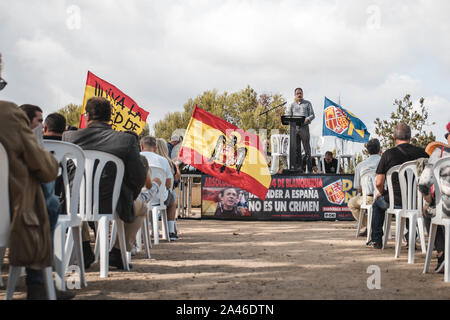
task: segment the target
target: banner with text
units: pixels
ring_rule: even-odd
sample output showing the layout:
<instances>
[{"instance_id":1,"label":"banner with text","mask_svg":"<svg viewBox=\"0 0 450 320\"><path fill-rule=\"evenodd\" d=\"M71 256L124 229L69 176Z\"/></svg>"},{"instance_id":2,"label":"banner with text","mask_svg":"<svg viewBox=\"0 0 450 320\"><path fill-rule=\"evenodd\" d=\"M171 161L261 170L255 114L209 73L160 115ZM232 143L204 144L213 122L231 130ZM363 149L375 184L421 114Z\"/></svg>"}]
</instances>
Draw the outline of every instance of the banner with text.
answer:
<instances>
[{"instance_id":1,"label":"banner with text","mask_svg":"<svg viewBox=\"0 0 450 320\"><path fill-rule=\"evenodd\" d=\"M204 175L202 179L202 218L250 220L355 220L347 206L348 201L358 193L353 188L353 175L334 175L272 176L271 185L264 202L245 190L233 187L229 184L210 176Z\"/></svg>"},{"instance_id":2,"label":"banner with text","mask_svg":"<svg viewBox=\"0 0 450 320\"><path fill-rule=\"evenodd\" d=\"M113 85L95 75L88 70L87 80L81 114L79 129L86 127L86 122L85 109L87 101L92 97L103 97L109 100L111 105L111 120L112 128L117 131L132 131L139 135L144 128L149 113L138 106L136 102Z\"/></svg>"}]
</instances>

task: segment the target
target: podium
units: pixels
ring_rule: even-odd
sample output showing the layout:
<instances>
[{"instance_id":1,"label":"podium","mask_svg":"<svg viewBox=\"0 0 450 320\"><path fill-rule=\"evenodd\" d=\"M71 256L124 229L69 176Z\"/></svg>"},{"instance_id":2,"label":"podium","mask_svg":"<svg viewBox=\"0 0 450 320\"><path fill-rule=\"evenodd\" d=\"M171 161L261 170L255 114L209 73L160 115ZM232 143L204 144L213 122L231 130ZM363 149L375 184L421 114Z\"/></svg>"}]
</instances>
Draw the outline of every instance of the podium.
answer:
<instances>
[{"instance_id":1,"label":"podium","mask_svg":"<svg viewBox=\"0 0 450 320\"><path fill-rule=\"evenodd\" d=\"M293 116L284 115L280 117L283 125L290 125L290 140L289 163L289 168L288 172L293 173L298 173L302 171L301 165L302 163L302 159L300 159L300 167L297 167L297 163L296 159L297 155L297 148L301 148L301 143L300 142L300 146L297 146L296 131L296 126L302 126L305 120L305 117ZM299 153L301 156L301 149Z\"/></svg>"}]
</instances>

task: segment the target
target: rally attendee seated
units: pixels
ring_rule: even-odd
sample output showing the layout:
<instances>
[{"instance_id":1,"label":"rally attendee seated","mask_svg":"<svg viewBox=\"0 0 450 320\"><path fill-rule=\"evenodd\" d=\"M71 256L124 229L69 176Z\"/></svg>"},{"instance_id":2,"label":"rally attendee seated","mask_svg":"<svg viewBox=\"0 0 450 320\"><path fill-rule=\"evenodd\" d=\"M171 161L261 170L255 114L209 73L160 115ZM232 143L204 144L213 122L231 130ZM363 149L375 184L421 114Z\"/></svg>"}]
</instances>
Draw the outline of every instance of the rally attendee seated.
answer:
<instances>
[{"instance_id":1,"label":"rally attendee seated","mask_svg":"<svg viewBox=\"0 0 450 320\"><path fill-rule=\"evenodd\" d=\"M164 199L164 204L166 205L168 214L168 221L169 219L169 212L173 207L175 210L175 197L172 191L174 177L168 159L157 154L157 138L150 136L146 136L141 139L140 143L141 149L141 155L146 157L149 165L161 168L164 170L166 178L165 182L163 180L162 183L165 183L166 188ZM169 236L171 241L174 241L178 239L175 233L170 230L172 222L169 226ZM155 198L155 202L159 197L159 192ZM172 225L173 229L175 227Z\"/></svg>"},{"instance_id":2,"label":"rally attendee seated","mask_svg":"<svg viewBox=\"0 0 450 320\"><path fill-rule=\"evenodd\" d=\"M123 161L125 170L116 212L125 223L125 235L128 240L133 238L142 224L141 218L147 213L141 208L136 208L134 203L146 181L147 172L140 158L136 137L130 134L113 130L110 124L111 118L111 105L107 99L99 97L89 98L86 104L87 128L75 131L64 131L63 140L79 145L83 150L99 150L117 156ZM115 167L107 165L102 175L100 193L100 212L111 212L112 187L115 179ZM95 260L90 244L90 238L86 222L84 223L82 235L85 263L87 267ZM110 251L109 264L120 269L124 269L117 241L115 247ZM127 251L131 251L132 245L127 240Z\"/></svg>"},{"instance_id":3,"label":"rally attendee seated","mask_svg":"<svg viewBox=\"0 0 450 320\"><path fill-rule=\"evenodd\" d=\"M419 182L419 189L422 193L425 201L423 213L426 228L428 233L430 232L430 228L431 218L435 216L436 212L436 207L434 189L434 185L436 177L434 177L433 168L434 164L441 158L446 157L450 157L450 122L446 125L447 132L445 136L447 144L439 142L433 142L428 145L426 149L427 152L430 156L423 171L420 175ZM437 252L437 264L434 272L444 272L444 266L445 232L442 225L437 226L434 248ZM442 185L441 192L441 198L443 202L443 213L450 218L450 167L445 168L443 177L447 183Z\"/></svg>"},{"instance_id":4,"label":"rally attendee seated","mask_svg":"<svg viewBox=\"0 0 450 320\"><path fill-rule=\"evenodd\" d=\"M376 186L379 192L372 207L373 211L371 230L371 240L366 244L376 249L382 249L383 225L386 211L389 206L389 197L388 190L384 189L386 180L386 175L389 169L397 165L423 157L427 158L429 157L423 148L417 147L410 144L411 134L411 128L407 125L402 123L397 125L394 131L394 139L396 146L384 152L382 155L376 171ZM394 202L395 208L401 208L401 194L398 174L394 173L392 178L393 186ZM408 242L408 234L405 235ZM409 226L408 222L406 225Z\"/></svg>"},{"instance_id":5,"label":"rally attendee seated","mask_svg":"<svg viewBox=\"0 0 450 320\"><path fill-rule=\"evenodd\" d=\"M353 216L358 222L360 217L360 210L362 203L362 197L361 176L367 172L371 170L376 170L376 169L381 158L379 154L380 152L380 143L378 139L372 139L367 143L366 147L369 157L365 160L358 164L355 169L354 180L353 188L358 191L358 195L350 199L348 203L348 207L352 213ZM367 204L373 204L373 181L369 181L369 193L366 197ZM366 227L367 223L367 219L365 215L362 222L363 231L361 229L359 236L367 236L367 231Z\"/></svg>"},{"instance_id":6,"label":"rally attendee seated","mask_svg":"<svg viewBox=\"0 0 450 320\"><path fill-rule=\"evenodd\" d=\"M47 116L44 122L44 126L43 127L44 131L43 138L48 140L52 140L61 141L62 139L62 135L65 130L66 126L66 120L64 116L58 113L52 113Z\"/></svg>"},{"instance_id":7,"label":"rally attendee seated","mask_svg":"<svg viewBox=\"0 0 450 320\"><path fill-rule=\"evenodd\" d=\"M178 186L180 182L181 174L178 165L173 161L171 159L168 155L167 142L163 139L158 137L157 142L157 146L156 153L161 156L167 159L171 168L172 173L174 178L174 181L170 190L173 196L174 200L172 204L167 208L168 223L169 229L169 235L171 235L171 240L178 240L179 238L176 226L176 204L175 202L177 198L177 194L175 190Z\"/></svg>"},{"instance_id":8,"label":"rally attendee seated","mask_svg":"<svg viewBox=\"0 0 450 320\"><path fill-rule=\"evenodd\" d=\"M338 160L337 159L333 157L333 153L331 151L327 151L324 157L325 173L330 173L335 174L337 171L338 164Z\"/></svg>"}]
</instances>

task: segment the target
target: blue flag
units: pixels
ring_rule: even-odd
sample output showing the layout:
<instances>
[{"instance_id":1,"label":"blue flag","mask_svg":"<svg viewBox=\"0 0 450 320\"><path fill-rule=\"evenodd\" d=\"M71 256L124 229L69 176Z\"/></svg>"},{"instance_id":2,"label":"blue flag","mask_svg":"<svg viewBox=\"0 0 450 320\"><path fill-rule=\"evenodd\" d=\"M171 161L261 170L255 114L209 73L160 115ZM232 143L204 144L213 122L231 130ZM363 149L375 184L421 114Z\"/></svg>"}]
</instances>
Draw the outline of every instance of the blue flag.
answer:
<instances>
[{"instance_id":1,"label":"blue flag","mask_svg":"<svg viewBox=\"0 0 450 320\"><path fill-rule=\"evenodd\" d=\"M370 135L364 123L357 117L353 114L332 101L325 97L323 123L323 136L335 136L345 140L349 140L354 142L367 143L369 140Z\"/></svg>"}]
</instances>

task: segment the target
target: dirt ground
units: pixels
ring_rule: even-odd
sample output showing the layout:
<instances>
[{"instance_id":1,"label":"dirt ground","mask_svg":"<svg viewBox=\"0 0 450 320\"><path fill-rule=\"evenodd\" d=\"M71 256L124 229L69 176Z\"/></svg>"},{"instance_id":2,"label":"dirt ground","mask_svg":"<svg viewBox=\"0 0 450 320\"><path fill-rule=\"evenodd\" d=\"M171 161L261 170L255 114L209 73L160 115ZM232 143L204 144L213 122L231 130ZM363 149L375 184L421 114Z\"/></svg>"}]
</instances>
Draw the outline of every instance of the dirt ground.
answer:
<instances>
[{"instance_id":1,"label":"dirt ground","mask_svg":"<svg viewBox=\"0 0 450 320\"><path fill-rule=\"evenodd\" d=\"M200 300L215 299L222 300L249 299L253 300L352 299L450 299L450 284L443 283L443 274L422 274L425 254L416 251L415 264L407 264L407 248L403 247L400 259L394 259L394 241L390 240L385 251L365 247L365 238L355 238L355 222L246 222L180 219L178 223L180 241L169 243L162 241L151 249L152 259L147 259L143 251L132 257L133 269L129 272L120 272L112 268L107 279L99 279L99 265L94 263L87 271L87 287L76 290L76 299L89 300L119 299L124 300L131 299ZM368 290L367 280L373 274L366 272L371 265L379 266L381 289ZM25 299L25 286L22 278L15 294L14 299ZM2 271L3 280L7 280L7 264ZM0 290L0 299L4 299L6 290ZM435 268L436 260L434 254L431 269Z\"/></svg>"}]
</instances>

